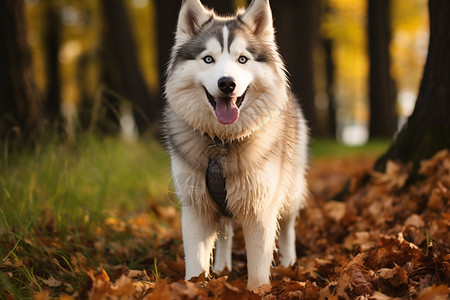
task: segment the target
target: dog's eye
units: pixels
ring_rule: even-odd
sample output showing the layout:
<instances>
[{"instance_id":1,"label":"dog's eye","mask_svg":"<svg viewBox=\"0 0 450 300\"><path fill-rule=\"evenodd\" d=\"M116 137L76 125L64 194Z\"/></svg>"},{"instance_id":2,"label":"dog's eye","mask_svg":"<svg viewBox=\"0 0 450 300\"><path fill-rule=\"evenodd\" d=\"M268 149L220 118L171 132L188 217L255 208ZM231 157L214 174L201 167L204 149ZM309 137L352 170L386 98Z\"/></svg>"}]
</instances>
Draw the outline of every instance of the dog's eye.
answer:
<instances>
[{"instance_id":1,"label":"dog's eye","mask_svg":"<svg viewBox=\"0 0 450 300\"><path fill-rule=\"evenodd\" d=\"M248 60L249 59L245 56L241 56L238 58L238 62L242 64L245 64Z\"/></svg>"},{"instance_id":2,"label":"dog's eye","mask_svg":"<svg viewBox=\"0 0 450 300\"><path fill-rule=\"evenodd\" d=\"M209 56L205 56L203 59L203 60L206 64L210 64L214 62L214 58L212 56L208 55Z\"/></svg>"}]
</instances>

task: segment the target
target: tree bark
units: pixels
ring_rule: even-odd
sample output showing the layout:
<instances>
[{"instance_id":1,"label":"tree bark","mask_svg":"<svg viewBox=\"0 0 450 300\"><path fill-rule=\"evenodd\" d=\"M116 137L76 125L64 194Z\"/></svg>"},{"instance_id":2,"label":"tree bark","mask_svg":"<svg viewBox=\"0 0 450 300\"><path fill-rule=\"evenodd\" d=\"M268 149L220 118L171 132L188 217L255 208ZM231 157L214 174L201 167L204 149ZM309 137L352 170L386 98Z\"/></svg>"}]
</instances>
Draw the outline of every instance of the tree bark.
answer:
<instances>
[{"instance_id":1,"label":"tree bark","mask_svg":"<svg viewBox=\"0 0 450 300\"><path fill-rule=\"evenodd\" d=\"M45 47L46 69L47 84L46 89L46 93L45 112L51 123L60 122L61 96L60 98L61 88L60 73L58 56L61 42L61 25L58 8L55 5L53 1L49 1L46 5L45 14L45 27L43 39Z\"/></svg>"},{"instance_id":2,"label":"tree bark","mask_svg":"<svg viewBox=\"0 0 450 300\"><path fill-rule=\"evenodd\" d=\"M43 123L43 113L42 104L35 81L32 66L31 52L27 40L27 36L24 1L22 0L4 0L0 2L0 121L0 143L5 142L6 136L10 135L11 131L15 128L21 133L25 141L32 141L36 138L35 134L39 132Z\"/></svg>"},{"instance_id":3,"label":"tree bark","mask_svg":"<svg viewBox=\"0 0 450 300\"><path fill-rule=\"evenodd\" d=\"M396 130L396 123L397 119L395 109L396 91L394 82L390 75L390 61L389 46L391 38L390 13L391 0L368 0L368 43L370 68L369 75L370 122L369 129L370 138L391 138Z\"/></svg>"},{"instance_id":4,"label":"tree bark","mask_svg":"<svg viewBox=\"0 0 450 300\"><path fill-rule=\"evenodd\" d=\"M118 107L123 98L131 102L133 106L134 116L136 124L140 133L143 133L156 118L158 114L154 108L155 102L152 100L138 62L137 55L137 48L134 40L130 22L123 0L100 0L104 22L102 53L103 67L102 74L104 83L108 90L105 96L108 100L110 109L108 119L110 127L105 129L108 131L115 131L114 127L118 127Z\"/></svg>"},{"instance_id":5,"label":"tree bark","mask_svg":"<svg viewBox=\"0 0 450 300\"><path fill-rule=\"evenodd\" d=\"M92 52L83 53L78 57L76 67L76 75L77 83L79 90L78 118L79 120L81 129L85 131L89 130L92 125L92 116L94 108L95 97L94 93L89 93L89 76L87 76L90 65L92 63L99 60L97 51L90 51Z\"/></svg>"},{"instance_id":6,"label":"tree bark","mask_svg":"<svg viewBox=\"0 0 450 300\"><path fill-rule=\"evenodd\" d=\"M398 160L404 162L412 162L413 166L412 177L416 176L421 160L429 158L441 149L450 149L450 54L450 9L450 0L429 0L430 28L430 39L427 58L415 108L406 125L400 132L388 151L376 162L375 169L384 172L387 160Z\"/></svg>"},{"instance_id":7,"label":"tree bark","mask_svg":"<svg viewBox=\"0 0 450 300\"><path fill-rule=\"evenodd\" d=\"M158 64L159 82L160 89L159 94L161 97L160 103L163 104L162 93L164 90L164 86L166 79L166 68L170 58L171 49L174 43L178 15L181 5L181 1L156 0L155 3L156 7L157 29Z\"/></svg>"},{"instance_id":8,"label":"tree bark","mask_svg":"<svg viewBox=\"0 0 450 300\"><path fill-rule=\"evenodd\" d=\"M316 111L314 103L315 92L314 77L313 50L317 42L317 34L319 21L320 1L300 0L278 0L271 2L273 11L275 27L277 31L277 38L281 54L286 62L287 68L290 74L290 80L293 90L298 97L306 118L307 119L313 135L317 132L317 124Z\"/></svg>"},{"instance_id":9,"label":"tree bark","mask_svg":"<svg viewBox=\"0 0 450 300\"><path fill-rule=\"evenodd\" d=\"M328 109L327 111L328 115L328 119L327 130L321 135L329 136L336 139L336 132L337 128L335 97L335 76L336 70L335 63L333 58L333 54L334 44L332 38L322 38L322 44L325 54L326 81L326 92L328 96Z\"/></svg>"}]
</instances>

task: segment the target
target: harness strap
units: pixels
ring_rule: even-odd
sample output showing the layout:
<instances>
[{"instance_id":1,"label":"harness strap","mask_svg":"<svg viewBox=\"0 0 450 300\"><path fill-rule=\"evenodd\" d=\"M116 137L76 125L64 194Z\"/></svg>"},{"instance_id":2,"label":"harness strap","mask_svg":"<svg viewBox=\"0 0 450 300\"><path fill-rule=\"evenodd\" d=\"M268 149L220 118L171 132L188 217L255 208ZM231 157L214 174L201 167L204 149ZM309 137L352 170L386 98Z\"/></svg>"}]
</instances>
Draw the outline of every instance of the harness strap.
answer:
<instances>
[{"instance_id":1,"label":"harness strap","mask_svg":"<svg viewBox=\"0 0 450 300\"><path fill-rule=\"evenodd\" d=\"M227 192L225 186L225 179L223 176L223 171L221 166L218 161L214 158L210 158L208 163L208 167L206 173L206 185L211 196L221 214L225 217L232 217L232 215L227 208L226 198Z\"/></svg>"}]
</instances>

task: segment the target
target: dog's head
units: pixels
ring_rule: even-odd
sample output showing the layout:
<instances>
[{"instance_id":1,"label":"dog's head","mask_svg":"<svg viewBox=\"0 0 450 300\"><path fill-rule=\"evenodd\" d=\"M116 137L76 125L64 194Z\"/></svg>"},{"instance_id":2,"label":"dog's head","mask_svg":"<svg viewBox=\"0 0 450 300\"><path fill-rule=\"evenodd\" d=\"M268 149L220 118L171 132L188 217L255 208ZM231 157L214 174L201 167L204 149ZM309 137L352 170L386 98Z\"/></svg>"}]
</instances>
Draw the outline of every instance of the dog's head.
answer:
<instances>
[{"instance_id":1,"label":"dog's head","mask_svg":"<svg viewBox=\"0 0 450 300\"><path fill-rule=\"evenodd\" d=\"M233 17L221 17L203 6L199 0L184 0L179 15L175 42L169 67L166 88L166 94L170 107L189 125L203 133L228 139L242 138L261 127L284 106L287 98L287 86L284 68L275 43L271 11L268 0L254 0L246 10L239 11Z\"/></svg>"}]
</instances>

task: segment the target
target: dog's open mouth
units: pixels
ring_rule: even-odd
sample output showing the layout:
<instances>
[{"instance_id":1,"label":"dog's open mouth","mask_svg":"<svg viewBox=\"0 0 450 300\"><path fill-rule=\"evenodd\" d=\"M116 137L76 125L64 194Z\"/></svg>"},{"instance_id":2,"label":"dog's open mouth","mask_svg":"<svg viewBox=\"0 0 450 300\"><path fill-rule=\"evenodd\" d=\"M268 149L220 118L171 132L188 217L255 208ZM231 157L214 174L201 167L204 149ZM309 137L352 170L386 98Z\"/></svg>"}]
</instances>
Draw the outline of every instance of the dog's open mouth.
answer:
<instances>
[{"instance_id":1,"label":"dog's open mouth","mask_svg":"<svg viewBox=\"0 0 450 300\"><path fill-rule=\"evenodd\" d=\"M209 102L215 110L216 116L219 122L223 124L233 124L238 119L239 113L239 109L243 102L246 92L243 93L242 96L238 97L227 95L216 97L212 96L204 86L205 92Z\"/></svg>"}]
</instances>

